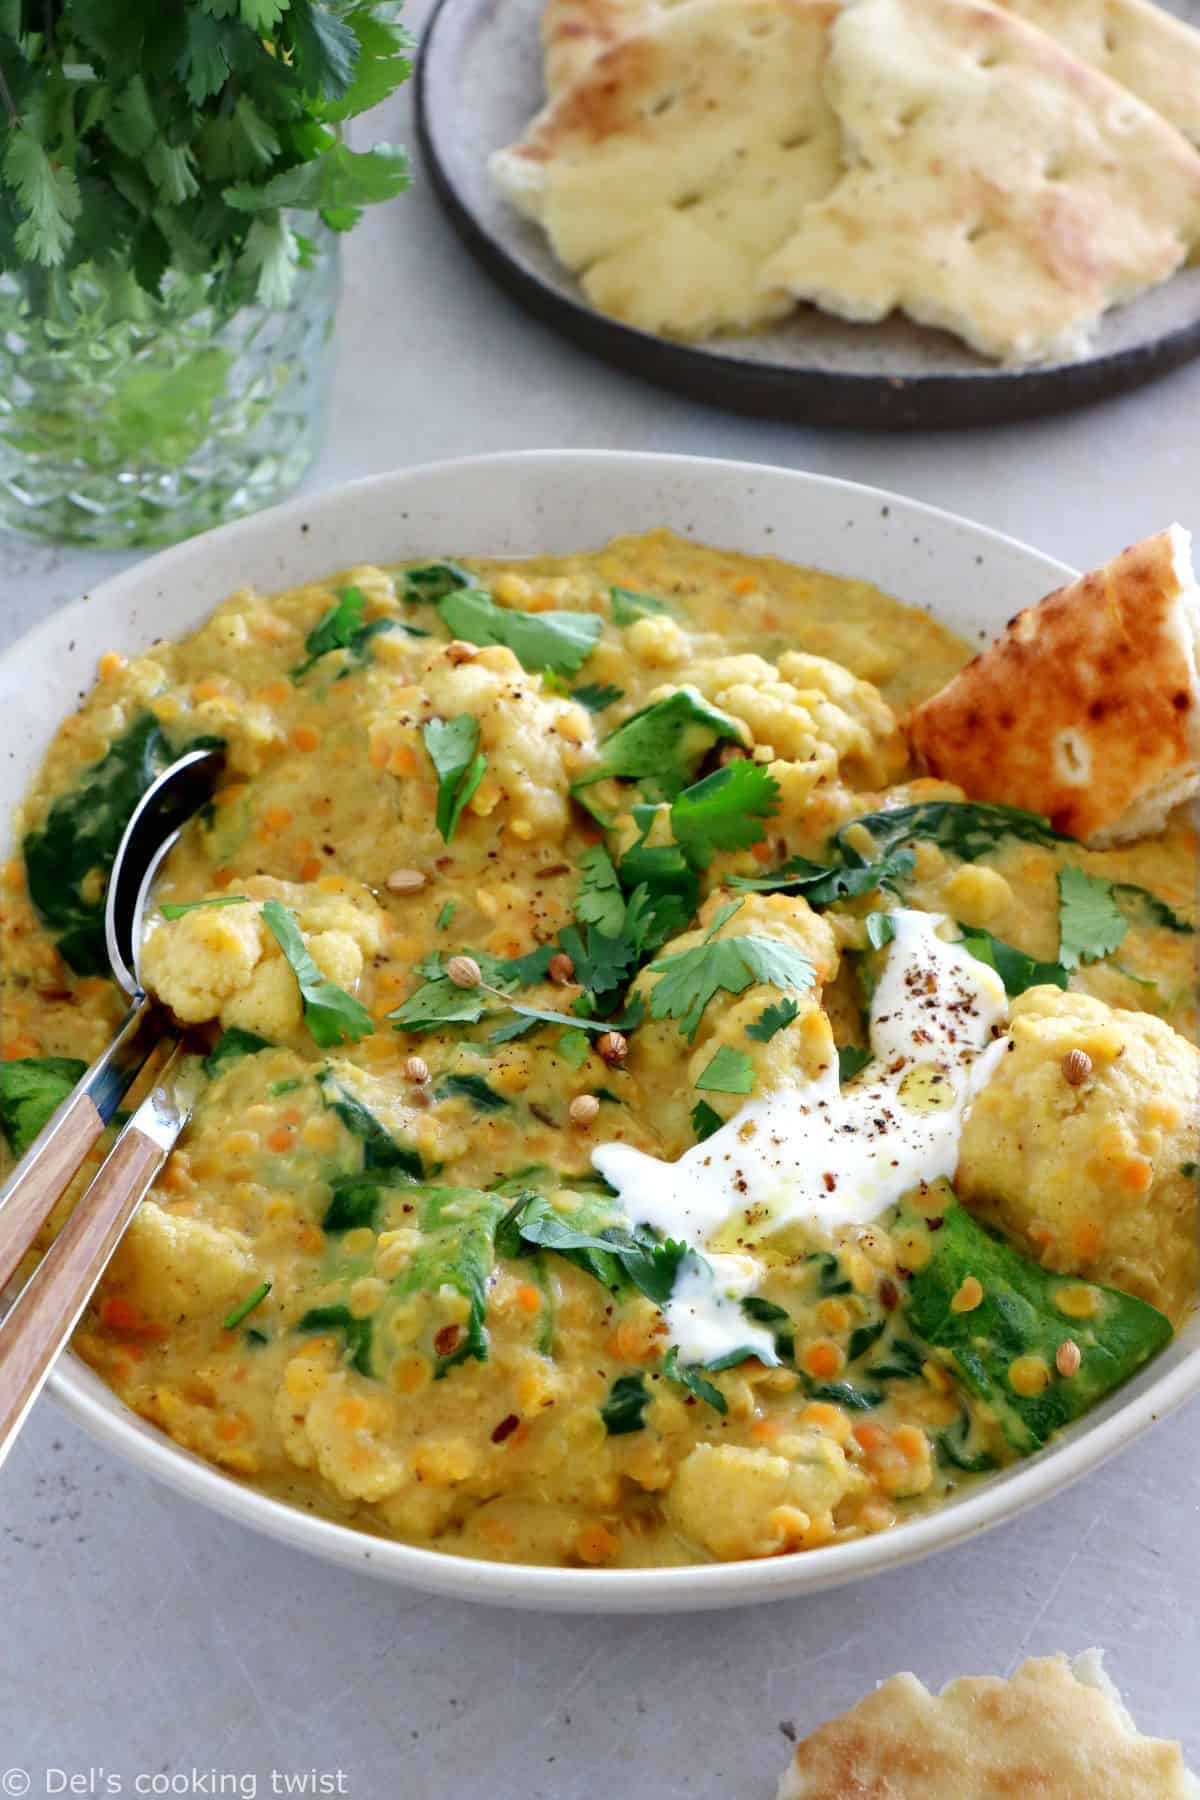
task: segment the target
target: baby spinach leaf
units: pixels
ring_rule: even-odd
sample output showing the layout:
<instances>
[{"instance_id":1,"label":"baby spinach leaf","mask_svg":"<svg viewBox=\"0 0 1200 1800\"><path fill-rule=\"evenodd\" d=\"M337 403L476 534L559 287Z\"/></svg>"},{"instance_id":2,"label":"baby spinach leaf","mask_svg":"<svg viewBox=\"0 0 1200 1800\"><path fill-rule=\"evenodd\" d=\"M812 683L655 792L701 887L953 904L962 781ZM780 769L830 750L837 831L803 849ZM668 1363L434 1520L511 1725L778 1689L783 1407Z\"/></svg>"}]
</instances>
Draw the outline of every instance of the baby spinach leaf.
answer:
<instances>
[{"instance_id":1,"label":"baby spinach leaf","mask_svg":"<svg viewBox=\"0 0 1200 1800\"><path fill-rule=\"evenodd\" d=\"M846 1045L838 1048L839 1082L843 1086L865 1068L872 1060L872 1051L855 1045Z\"/></svg>"},{"instance_id":2,"label":"baby spinach leaf","mask_svg":"<svg viewBox=\"0 0 1200 1800\"><path fill-rule=\"evenodd\" d=\"M435 605L452 592L477 586L477 579L469 572L454 562L445 560L405 569L400 576L404 599L410 603Z\"/></svg>"},{"instance_id":3,"label":"baby spinach leaf","mask_svg":"<svg viewBox=\"0 0 1200 1800\"><path fill-rule=\"evenodd\" d=\"M20 1158L86 1072L87 1065L79 1059L51 1056L0 1061L0 1126L14 1155Z\"/></svg>"},{"instance_id":4,"label":"baby spinach leaf","mask_svg":"<svg viewBox=\"0 0 1200 1800\"><path fill-rule=\"evenodd\" d=\"M1000 975L1007 994L1014 998L1032 986L1047 984L1065 989L1068 984L1068 971L1058 962L1040 962L981 928L963 925L960 921L961 942L971 955L995 969Z\"/></svg>"},{"instance_id":5,"label":"baby spinach leaf","mask_svg":"<svg viewBox=\"0 0 1200 1800\"><path fill-rule=\"evenodd\" d=\"M754 1085L754 1066L748 1054L728 1045L724 1045L719 1048L705 1068L696 1077L694 1085L697 1090L739 1095L750 1094Z\"/></svg>"},{"instance_id":6,"label":"baby spinach leaf","mask_svg":"<svg viewBox=\"0 0 1200 1800\"><path fill-rule=\"evenodd\" d=\"M556 1206L544 1194L520 1194L501 1222L497 1237L501 1253L512 1256L531 1245L558 1252L612 1289L627 1280L660 1307L671 1297L680 1264L689 1253L686 1245L672 1240L660 1242L646 1229L631 1230L627 1222L603 1199L580 1196L577 1205L569 1211Z\"/></svg>"},{"instance_id":7,"label":"baby spinach leaf","mask_svg":"<svg viewBox=\"0 0 1200 1800\"><path fill-rule=\"evenodd\" d=\"M967 1473L981 1473L996 1468L996 1457L986 1450L971 1450L970 1445L974 1421L968 1408L962 1407L954 1424L935 1438L935 1449L939 1466Z\"/></svg>"},{"instance_id":8,"label":"baby spinach leaf","mask_svg":"<svg viewBox=\"0 0 1200 1800\"><path fill-rule=\"evenodd\" d=\"M799 1015L799 1005L791 998L786 998L780 1002L767 1006L757 1019L746 1027L746 1036L756 1042L768 1043L782 1030L789 1026Z\"/></svg>"},{"instance_id":9,"label":"baby spinach leaf","mask_svg":"<svg viewBox=\"0 0 1200 1800\"><path fill-rule=\"evenodd\" d=\"M720 740L742 744L743 728L731 717L710 704L695 690L684 688L634 713L601 743L599 758L573 785L572 792L579 798L582 790L604 779L615 778L637 781L649 801L672 801L690 782L704 756Z\"/></svg>"},{"instance_id":10,"label":"baby spinach leaf","mask_svg":"<svg viewBox=\"0 0 1200 1800\"><path fill-rule=\"evenodd\" d=\"M703 1142L721 1128L724 1122L721 1117L708 1102L701 1100L692 1108L691 1119L692 1127L698 1142Z\"/></svg>"},{"instance_id":11,"label":"baby spinach leaf","mask_svg":"<svg viewBox=\"0 0 1200 1800\"><path fill-rule=\"evenodd\" d=\"M1077 969L1081 964L1101 960L1119 947L1128 929L1128 923L1116 902L1111 881L1090 875L1076 865L1065 865L1058 872L1060 945L1059 960L1066 969Z\"/></svg>"},{"instance_id":12,"label":"baby spinach leaf","mask_svg":"<svg viewBox=\"0 0 1200 1800\"><path fill-rule=\"evenodd\" d=\"M352 586L343 591L335 605L324 614L305 640L306 660L290 671L291 682L298 684L324 656L336 650L347 651L347 662L342 675L365 663L367 650L373 639L382 633L399 630L411 636L428 635L387 616L364 623L366 597L359 588Z\"/></svg>"},{"instance_id":13,"label":"baby spinach leaf","mask_svg":"<svg viewBox=\"0 0 1200 1800\"><path fill-rule=\"evenodd\" d=\"M154 716L145 713L111 745L103 758L82 771L72 788L55 800L43 824L26 834L23 849L29 896L41 919L54 932L59 952L76 975L108 974L109 968L104 936L104 905L102 895L92 898L96 875L107 878L127 822L146 791L172 761L172 751Z\"/></svg>"},{"instance_id":14,"label":"baby spinach leaf","mask_svg":"<svg viewBox=\"0 0 1200 1800\"><path fill-rule=\"evenodd\" d=\"M624 690L610 684L587 683L570 690L569 697L585 707L589 712L596 713L603 711L614 704L624 696Z\"/></svg>"},{"instance_id":15,"label":"baby spinach leaf","mask_svg":"<svg viewBox=\"0 0 1200 1800\"><path fill-rule=\"evenodd\" d=\"M548 669L571 677L591 655L602 629L602 619L594 613L566 611L526 612L498 605L485 590L473 587L456 589L441 598L437 608L453 636L479 646L502 645L511 649L525 669L536 672Z\"/></svg>"},{"instance_id":16,"label":"baby spinach leaf","mask_svg":"<svg viewBox=\"0 0 1200 1800\"><path fill-rule=\"evenodd\" d=\"M617 1377L599 1411L609 1436L626 1435L642 1430L644 1426L644 1413L652 1398L645 1388L644 1378L639 1375Z\"/></svg>"},{"instance_id":17,"label":"baby spinach leaf","mask_svg":"<svg viewBox=\"0 0 1200 1800\"><path fill-rule=\"evenodd\" d=\"M503 1195L472 1189L431 1186L418 1191L422 1242L391 1289L398 1298L416 1293L434 1294L448 1286L468 1300L468 1317L451 1349L439 1348L435 1337L435 1379L441 1379L452 1366L469 1359L487 1361L488 1343L485 1326L487 1281L495 1261L495 1234L506 1206Z\"/></svg>"},{"instance_id":18,"label":"baby spinach leaf","mask_svg":"<svg viewBox=\"0 0 1200 1800\"><path fill-rule=\"evenodd\" d=\"M273 1047L267 1040L258 1034L239 1027L233 1027L225 1030L215 1046L203 1060L202 1067L209 1080L214 1080L233 1064L245 1057Z\"/></svg>"},{"instance_id":19,"label":"baby spinach leaf","mask_svg":"<svg viewBox=\"0 0 1200 1800\"><path fill-rule=\"evenodd\" d=\"M780 785L761 764L739 759L717 770L680 792L671 805L671 829L692 867L706 869L716 851L745 849L765 838L763 822L778 810Z\"/></svg>"},{"instance_id":20,"label":"baby spinach leaf","mask_svg":"<svg viewBox=\"0 0 1200 1800\"><path fill-rule=\"evenodd\" d=\"M425 724L422 731L424 744L438 777L438 792L436 812L437 828L447 844L453 837L464 809L478 788L487 767L486 757L478 752L480 729L478 720L468 713L448 720L434 719Z\"/></svg>"},{"instance_id":21,"label":"baby spinach leaf","mask_svg":"<svg viewBox=\"0 0 1200 1800\"><path fill-rule=\"evenodd\" d=\"M930 841L964 861L974 861L994 850L1006 835L1043 846L1076 841L1053 829L1049 821L1040 815L1016 807L974 802L930 801L861 816L840 828L834 840L849 863L864 863L867 859L846 842L851 827L866 827L881 858L903 844L919 839Z\"/></svg>"},{"instance_id":22,"label":"baby spinach leaf","mask_svg":"<svg viewBox=\"0 0 1200 1800\"><path fill-rule=\"evenodd\" d=\"M672 609L664 602L653 596L617 586L611 586L609 592L611 613L614 623L623 628L635 623L640 619L653 616L673 616Z\"/></svg>"},{"instance_id":23,"label":"baby spinach leaf","mask_svg":"<svg viewBox=\"0 0 1200 1800\"><path fill-rule=\"evenodd\" d=\"M478 1110L487 1114L504 1110L512 1104L509 1100L490 1086L484 1078L477 1074L452 1074L445 1075L437 1084L434 1091L437 1099L460 1098L468 1101Z\"/></svg>"},{"instance_id":24,"label":"baby spinach leaf","mask_svg":"<svg viewBox=\"0 0 1200 1800\"><path fill-rule=\"evenodd\" d=\"M1152 891L1132 883L1113 882L1112 893L1120 900L1128 900L1149 919L1151 923L1181 934L1191 935L1196 933L1197 925L1183 917Z\"/></svg>"},{"instance_id":25,"label":"baby spinach leaf","mask_svg":"<svg viewBox=\"0 0 1200 1800\"><path fill-rule=\"evenodd\" d=\"M322 1219L322 1228L326 1233L334 1234L364 1227L375 1228L378 1223L385 1193L394 1184L388 1179L389 1170L336 1176L331 1183L331 1198Z\"/></svg>"},{"instance_id":26,"label":"baby spinach leaf","mask_svg":"<svg viewBox=\"0 0 1200 1800\"><path fill-rule=\"evenodd\" d=\"M897 848L880 859L855 865L819 863L801 856L791 858L772 873L757 877L731 876L728 884L739 891L774 891L801 894L815 910L840 900L858 897L880 888L893 889L911 877L915 860L912 851Z\"/></svg>"},{"instance_id":27,"label":"baby spinach leaf","mask_svg":"<svg viewBox=\"0 0 1200 1800\"><path fill-rule=\"evenodd\" d=\"M886 1393L881 1389L856 1387L853 1383L844 1381L828 1382L818 1382L803 1374L801 1378L805 1391L811 1399L822 1401L853 1411L863 1411L870 1410L882 1404L886 1398Z\"/></svg>"},{"instance_id":28,"label":"baby spinach leaf","mask_svg":"<svg viewBox=\"0 0 1200 1800\"><path fill-rule=\"evenodd\" d=\"M329 1048L348 1040L355 1042L375 1031L371 1015L361 1003L336 984L324 977L308 950L295 914L274 898L263 903L262 917L296 977L302 998L305 1021L314 1040L322 1048Z\"/></svg>"},{"instance_id":29,"label":"baby spinach leaf","mask_svg":"<svg viewBox=\"0 0 1200 1800\"><path fill-rule=\"evenodd\" d=\"M394 1171L398 1176L420 1181L425 1173L419 1154L409 1147L399 1144L365 1104L349 1091L329 1069L325 1068L317 1076L317 1084L326 1108L334 1112L349 1131L363 1143L363 1171Z\"/></svg>"},{"instance_id":30,"label":"baby spinach leaf","mask_svg":"<svg viewBox=\"0 0 1200 1800\"><path fill-rule=\"evenodd\" d=\"M310 1308L300 1319L296 1327L298 1332L309 1333L333 1331L341 1334L350 1366L366 1377L372 1376L372 1322L370 1318L356 1318L346 1304L332 1304Z\"/></svg>"},{"instance_id":31,"label":"baby spinach leaf","mask_svg":"<svg viewBox=\"0 0 1200 1800\"><path fill-rule=\"evenodd\" d=\"M930 1238L929 1261L909 1277L905 1311L912 1328L926 1342L948 1352L962 1384L993 1411L1008 1442L1023 1455L1045 1444L1053 1433L1091 1408L1165 1346L1173 1334L1169 1320L1148 1303L1120 1291L1045 1270L984 1229L948 1192L942 1228ZM1033 1396L1016 1392L1009 1378L1013 1362L1022 1357L1040 1358L1050 1373L1046 1388ZM1084 1320L1063 1311L1056 1301L1064 1289L1088 1286L1097 1310ZM954 1312L951 1302L968 1274L975 1276L984 1291L980 1304L968 1312ZM1079 1370L1067 1379L1055 1374L1057 1351L1070 1338L1083 1355ZM898 1227L920 1229L922 1216L902 1206Z\"/></svg>"}]
</instances>

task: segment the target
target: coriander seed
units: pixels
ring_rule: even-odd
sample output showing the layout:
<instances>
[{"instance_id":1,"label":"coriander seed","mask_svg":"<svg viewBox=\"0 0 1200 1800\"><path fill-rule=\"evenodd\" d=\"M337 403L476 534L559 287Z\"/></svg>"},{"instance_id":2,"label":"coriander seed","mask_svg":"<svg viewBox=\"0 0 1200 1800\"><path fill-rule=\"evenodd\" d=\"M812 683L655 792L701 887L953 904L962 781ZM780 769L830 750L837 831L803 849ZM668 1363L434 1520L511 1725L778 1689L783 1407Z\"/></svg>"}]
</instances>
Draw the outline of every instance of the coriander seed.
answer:
<instances>
[{"instance_id":1,"label":"coriander seed","mask_svg":"<svg viewBox=\"0 0 1200 1800\"><path fill-rule=\"evenodd\" d=\"M1078 1048L1072 1048L1062 1059L1062 1072L1067 1083L1072 1086L1080 1086L1086 1081L1093 1068L1092 1060L1086 1052Z\"/></svg>"},{"instance_id":2,"label":"coriander seed","mask_svg":"<svg viewBox=\"0 0 1200 1800\"><path fill-rule=\"evenodd\" d=\"M471 957L464 955L456 955L450 958L446 966L446 974L451 983L458 987L467 989L479 986L482 981L482 972L477 962Z\"/></svg>"},{"instance_id":3,"label":"coriander seed","mask_svg":"<svg viewBox=\"0 0 1200 1800\"><path fill-rule=\"evenodd\" d=\"M600 1102L594 1094L581 1094L572 1099L568 1108L569 1118L574 1125L589 1126L599 1114Z\"/></svg>"},{"instance_id":4,"label":"coriander seed","mask_svg":"<svg viewBox=\"0 0 1200 1800\"><path fill-rule=\"evenodd\" d=\"M624 1062L628 1053L628 1041L622 1033L615 1031L607 1031L599 1037L596 1044L596 1050L604 1062L610 1066L616 1066Z\"/></svg>"}]
</instances>

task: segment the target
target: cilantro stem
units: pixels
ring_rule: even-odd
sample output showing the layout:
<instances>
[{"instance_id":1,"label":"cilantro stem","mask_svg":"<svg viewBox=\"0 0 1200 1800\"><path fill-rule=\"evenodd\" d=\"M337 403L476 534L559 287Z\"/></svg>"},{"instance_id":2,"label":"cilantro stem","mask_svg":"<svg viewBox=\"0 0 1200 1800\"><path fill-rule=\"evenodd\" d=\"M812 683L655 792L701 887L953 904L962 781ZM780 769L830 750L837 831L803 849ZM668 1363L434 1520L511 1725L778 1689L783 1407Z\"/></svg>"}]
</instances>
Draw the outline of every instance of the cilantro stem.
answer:
<instances>
[{"instance_id":1,"label":"cilantro stem","mask_svg":"<svg viewBox=\"0 0 1200 1800\"><path fill-rule=\"evenodd\" d=\"M271 1281L265 1281L241 1302L233 1308L223 1321L223 1330L233 1330L264 1300L270 1291L272 1285Z\"/></svg>"}]
</instances>

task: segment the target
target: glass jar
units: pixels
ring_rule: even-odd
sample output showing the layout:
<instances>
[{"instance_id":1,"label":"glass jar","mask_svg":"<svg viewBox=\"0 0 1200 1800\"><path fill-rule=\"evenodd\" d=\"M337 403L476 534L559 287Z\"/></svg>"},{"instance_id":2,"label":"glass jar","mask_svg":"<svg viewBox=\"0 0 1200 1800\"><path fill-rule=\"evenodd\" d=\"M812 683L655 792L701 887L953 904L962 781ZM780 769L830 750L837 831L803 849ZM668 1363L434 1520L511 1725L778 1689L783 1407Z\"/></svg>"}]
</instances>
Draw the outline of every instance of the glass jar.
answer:
<instances>
[{"instance_id":1,"label":"glass jar","mask_svg":"<svg viewBox=\"0 0 1200 1800\"><path fill-rule=\"evenodd\" d=\"M0 525L57 541L116 547L170 543L272 504L296 486L317 453L327 424L340 263L336 234L305 222L304 259L286 305L232 301L221 275L167 271L157 298L139 286L131 273L85 266L65 274L0 276Z\"/></svg>"}]
</instances>

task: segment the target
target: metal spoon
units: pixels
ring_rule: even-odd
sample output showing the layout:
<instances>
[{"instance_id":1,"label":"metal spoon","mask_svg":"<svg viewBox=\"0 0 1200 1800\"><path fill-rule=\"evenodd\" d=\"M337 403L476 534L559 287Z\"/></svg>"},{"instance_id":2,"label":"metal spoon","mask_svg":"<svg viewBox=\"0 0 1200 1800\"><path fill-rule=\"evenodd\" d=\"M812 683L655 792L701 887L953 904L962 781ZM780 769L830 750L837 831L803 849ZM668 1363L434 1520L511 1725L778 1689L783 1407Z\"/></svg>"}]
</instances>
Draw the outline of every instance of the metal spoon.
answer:
<instances>
[{"instance_id":1,"label":"metal spoon","mask_svg":"<svg viewBox=\"0 0 1200 1800\"><path fill-rule=\"evenodd\" d=\"M181 1079L180 1039L140 985L139 960L146 905L158 869L188 819L209 797L225 756L217 747L189 751L160 775L143 796L126 826L112 866L106 897L105 936L113 975L132 1003L112 1043L63 1102L0 1189L0 1293L55 1205L114 1115L127 1089L152 1056L156 1065L155 1085L123 1128L102 1167L0 1325L0 1465L59 1352L65 1344L122 1233L166 1159L192 1111L191 1081Z\"/></svg>"}]
</instances>

